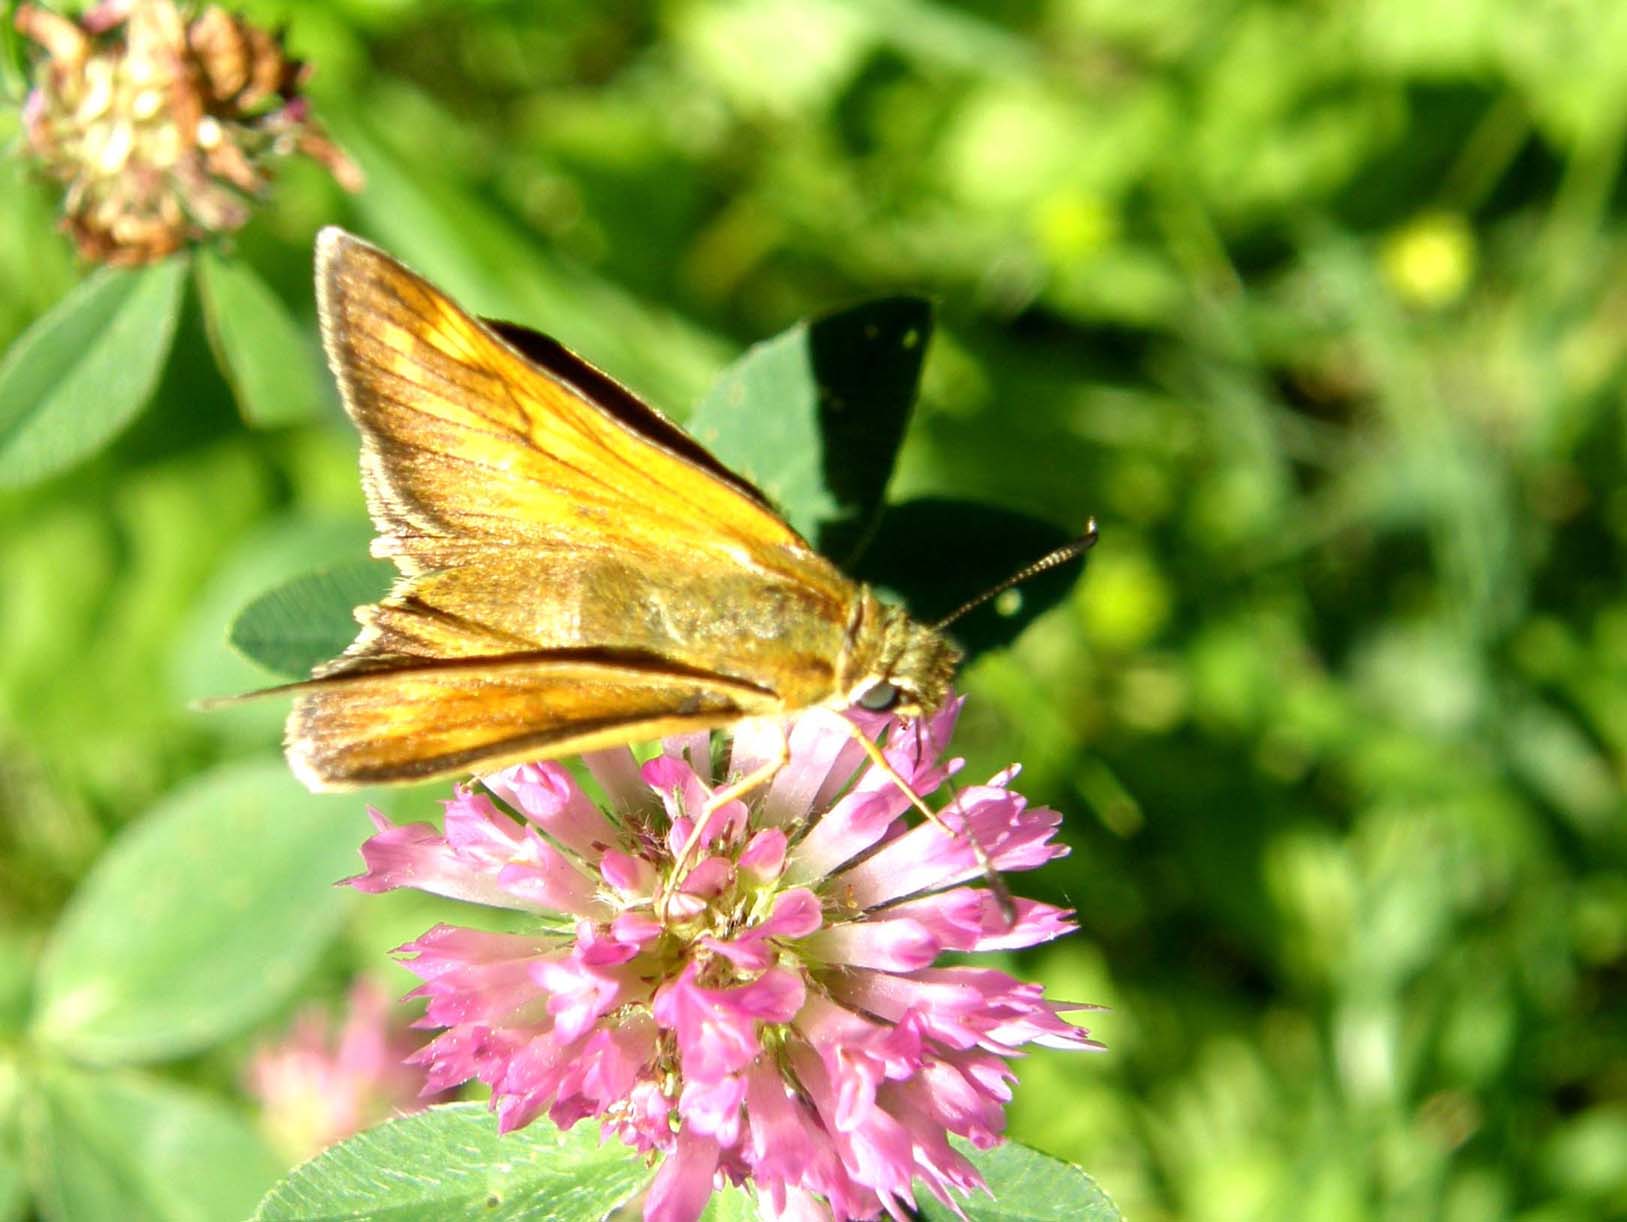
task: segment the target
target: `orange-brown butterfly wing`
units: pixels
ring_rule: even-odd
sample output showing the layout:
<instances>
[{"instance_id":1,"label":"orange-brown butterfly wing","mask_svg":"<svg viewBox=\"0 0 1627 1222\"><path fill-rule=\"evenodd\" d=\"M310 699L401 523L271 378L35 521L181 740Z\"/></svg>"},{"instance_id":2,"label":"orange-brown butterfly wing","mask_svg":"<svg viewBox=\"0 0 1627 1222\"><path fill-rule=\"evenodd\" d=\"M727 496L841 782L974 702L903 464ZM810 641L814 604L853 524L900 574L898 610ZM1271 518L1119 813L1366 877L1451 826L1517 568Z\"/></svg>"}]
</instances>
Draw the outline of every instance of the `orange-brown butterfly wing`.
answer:
<instances>
[{"instance_id":1,"label":"orange-brown butterfly wing","mask_svg":"<svg viewBox=\"0 0 1627 1222\"><path fill-rule=\"evenodd\" d=\"M758 690L711 675L677 672L670 666L552 650L546 654L477 658L463 663L439 661L350 674L314 682L299 691L290 724L288 759L296 774L313 789L419 779L592 750L633 740L705 728L776 710L778 703Z\"/></svg>"},{"instance_id":2,"label":"orange-brown butterfly wing","mask_svg":"<svg viewBox=\"0 0 1627 1222\"><path fill-rule=\"evenodd\" d=\"M478 322L429 284L371 246L331 228L318 241L318 292L329 359L363 440L363 479L378 534L373 551L393 559L403 574L385 602L357 610L363 628L355 643L298 693L288 727L288 750L314 785L436 774L515 754L515 726L529 724L538 756L583 750L586 734L623 741L664 733L675 718L717 726L753 712L786 711L827 699L859 589L805 543L758 494L652 409L551 341L515 327ZM615 665L640 667L636 701L625 682L568 685L551 652L580 667L583 651L607 651ZM414 742L465 688L484 691L449 732L456 741L415 754ZM481 659L507 667L503 684L481 689ZM367 740L382 744L364 767Z\"/></svg>"},{"instance_id":3,"label":"orange-brown butterfly wing","mask_svg":"<svg viewBox=\"0 0 1627 1222\"><path fill-rule=\"evenodd\" d=\"M363 481L381 537L376 550L433 568L463 546L499 543L577 548L592 538L641 541L718 552L746 548L758 561L787 560L798 578L810 559L829 568L750 485L727 471L660 414L552 341L521 328L477 321L430 284L381 251L332 227L319 236L317 282L326 348L349 412L363 435Z\"/></svg>"}]
</instances>

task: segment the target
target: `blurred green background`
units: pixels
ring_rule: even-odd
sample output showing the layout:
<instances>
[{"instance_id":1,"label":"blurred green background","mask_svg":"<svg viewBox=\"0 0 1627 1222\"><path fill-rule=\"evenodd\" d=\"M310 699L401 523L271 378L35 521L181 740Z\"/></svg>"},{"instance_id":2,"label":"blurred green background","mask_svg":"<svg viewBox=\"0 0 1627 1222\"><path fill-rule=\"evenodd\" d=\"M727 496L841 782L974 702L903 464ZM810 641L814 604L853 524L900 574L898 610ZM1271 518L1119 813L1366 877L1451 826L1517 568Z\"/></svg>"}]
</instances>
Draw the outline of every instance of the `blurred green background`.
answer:
<instances>
[{"instance_id":1,"label":"blurred green background","mask_svg":"<svg viewBox=\"0 0 1627 1222\"><path fill-rule=\"evenodd\" d=\"M302 328L309 400L249 425L215 367L194 296L154 403L110 449L50 482L0 497L0 1032L26 1025L31 964L64 903L114 838L197 772L274 755L280 707L194 714L187 701L265 681L223 644L231 614L258 591L321 560L359 556L366 537L350 435L316 365L309 245L318 226L338 221L379 242L476 308L551 332L681 417L732 354L810 313L881 292L927 291L940 302L939 328L894 495L958 494L1074 526L1095 513L1103 539L1072 599L966 675L969 776L1021 759L1026 793L1065 812L1070 856L1024 886L1078 908L1083 932L1022 965L1064 996L1112 1005L1092 1023L1108 1054L1031 1058L1013 1106L1013 1134L1084 1165L1132 1218L1560 1218L1627 1216L1627 836L1627 564L1627 230L1621 156L1627 129L1627 7L1611 0L789 0L531 3L340 0L242 6L257 19L286 22L321 117L369 176L366 192L347 198L314 165L290 164L271 204L226 250L266 278ZM157 1067L157 1077L228 1091L252 1042L440 915L392 897L346 906L339 938L252 1029ZM0 337L11 338L64 294L78 274L45 189L11 158L0 176ZM323 799L342 833L334 877L365 829L355 798ZM433 789L396 806L418 818L433 813Z\"/></svg>"}]
</instances>

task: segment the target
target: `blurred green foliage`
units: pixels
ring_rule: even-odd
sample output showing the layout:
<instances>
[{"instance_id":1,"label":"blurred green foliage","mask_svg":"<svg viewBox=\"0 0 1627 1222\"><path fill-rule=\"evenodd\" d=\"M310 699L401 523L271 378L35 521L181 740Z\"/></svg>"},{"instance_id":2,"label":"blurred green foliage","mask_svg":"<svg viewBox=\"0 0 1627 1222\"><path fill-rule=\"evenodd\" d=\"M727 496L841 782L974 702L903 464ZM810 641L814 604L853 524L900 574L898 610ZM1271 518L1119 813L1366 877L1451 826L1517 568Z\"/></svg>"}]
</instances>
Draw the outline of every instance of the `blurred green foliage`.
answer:
<instances>
[{"instance_id":1,"label":"blurred green foliage","mask_svg":"<svg viewBox=\"0 0 1627 1222\"><path fill-rule=\"evenodd\" d=\"M1627 8L1610 0L967 0L560 1L248 3L251 16L287 22L319 112L369 175L366 192L347 199L315 167L292 165L272 205L219 258L255 269L282 304L215 266L211 288L312 333L310 238L336 220L381 243L474 307L551 332L682 417L732 353L805 317L861 296L928 291L941 303L920 406L893 484L894 499L954 495L1033 513L1070 529L1095 512L1103 539L1073 599L971 670L961 740L975 775L1021 758L1028 793L1065 811L1073 855L1039 880L1080 912L1084 932L1024 965L1062 995L1113 1005L1093 1023L1109 1054L1031 1060L1014 1105L1015 1134L1084 1165L1133 1218L1585 1218L1627 1213L1627 907L1623 788L1627 757L1627 231L1621 157L1627 129ZM295 372L262 363L232 394L210 352L254 345L206 326L192 293L153 404L111 448L47 483L0 497L0 1030L15 1031L29 1007L11 983L112 837L200 769L274 752L278 709L194 715L186 702L263 681L223 644L228 619L251 596L297 573L356 558L363 535L352 436ZM76 276L47 193L9 160L0 177L0 335L12 337L64 295ZM362 912L305 990L320 994L428 922L382 900ZM187 1084L230 1086L242 1041L181 1063ZM0 1149L0 1212L13 1182Z\"/></svg>"}]
</instances>

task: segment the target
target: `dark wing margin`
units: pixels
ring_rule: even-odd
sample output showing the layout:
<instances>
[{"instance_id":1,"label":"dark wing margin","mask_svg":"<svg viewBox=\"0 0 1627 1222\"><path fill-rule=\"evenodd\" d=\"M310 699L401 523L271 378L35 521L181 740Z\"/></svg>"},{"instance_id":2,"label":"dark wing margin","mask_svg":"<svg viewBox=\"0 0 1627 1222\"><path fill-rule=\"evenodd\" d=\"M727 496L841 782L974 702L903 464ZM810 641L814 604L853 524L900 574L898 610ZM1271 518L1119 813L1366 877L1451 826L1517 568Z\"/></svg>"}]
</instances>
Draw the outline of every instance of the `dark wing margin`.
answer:
<instances>
[{"instance_id":1,"label":"dark wing margin","mask_svg":"<svg viewBox=\"0 0 1627 1222\"><path fill-rule=\"evenodd\" d=\"M728 468L666 416L624 386L551 337L521 325L483 317L479 321L537 367L576 390L578 394L613 417L625 427L703 469L772 512L779 513L766 496L752 484Z\"/></svg>"}]
</instances>

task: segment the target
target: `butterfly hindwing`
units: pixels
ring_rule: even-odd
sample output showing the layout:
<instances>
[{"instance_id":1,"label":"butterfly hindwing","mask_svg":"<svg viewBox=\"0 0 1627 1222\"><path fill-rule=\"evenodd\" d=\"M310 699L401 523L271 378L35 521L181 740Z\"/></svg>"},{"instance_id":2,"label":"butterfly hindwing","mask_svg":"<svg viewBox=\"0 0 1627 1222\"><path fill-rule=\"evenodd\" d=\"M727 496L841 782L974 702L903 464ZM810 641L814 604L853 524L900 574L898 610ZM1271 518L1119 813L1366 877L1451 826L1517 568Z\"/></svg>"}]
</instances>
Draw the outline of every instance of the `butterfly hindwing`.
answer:
<instances>
[{"instance_id":1,"label":"butterfly hindwing","mask_svg":"<svg viewBox=\"0 0 1627 1222\"><path fill-rule=\"evenodd\" d=\"M310 682L299 687L288 730L288 758L297 775L314 789L408 781L457 772L486 771L524 760L554 757L732 722L778 708L767 694L720 676L674 672L671 666L582 653L573 655L491 657L472 662L432 661Z\"/></svg>"}]
</instances>

